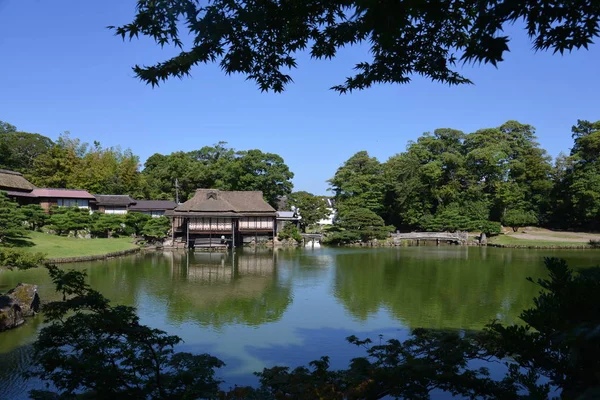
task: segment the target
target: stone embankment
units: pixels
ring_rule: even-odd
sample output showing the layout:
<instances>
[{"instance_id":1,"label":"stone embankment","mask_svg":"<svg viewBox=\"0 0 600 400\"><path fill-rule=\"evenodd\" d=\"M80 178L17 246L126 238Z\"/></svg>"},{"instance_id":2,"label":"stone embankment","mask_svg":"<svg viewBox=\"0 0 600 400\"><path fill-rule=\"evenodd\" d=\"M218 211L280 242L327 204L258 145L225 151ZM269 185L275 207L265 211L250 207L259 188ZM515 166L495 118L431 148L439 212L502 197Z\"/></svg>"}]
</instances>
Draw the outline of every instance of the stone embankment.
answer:
<instances>
[{"instance_id":1,"label":"stone embankment","mask_svg":"<svg viewBox=\"0 0 600 400\"><path fill-rule=\"evenodd\" d=\"M40 303L40 299L37 293L37 285L23 283L19 283L16 287L4 295L0 295L0 331L15 328L23 324L26 317L30 317L39 311Z\"/></svg>"}]
</instances>

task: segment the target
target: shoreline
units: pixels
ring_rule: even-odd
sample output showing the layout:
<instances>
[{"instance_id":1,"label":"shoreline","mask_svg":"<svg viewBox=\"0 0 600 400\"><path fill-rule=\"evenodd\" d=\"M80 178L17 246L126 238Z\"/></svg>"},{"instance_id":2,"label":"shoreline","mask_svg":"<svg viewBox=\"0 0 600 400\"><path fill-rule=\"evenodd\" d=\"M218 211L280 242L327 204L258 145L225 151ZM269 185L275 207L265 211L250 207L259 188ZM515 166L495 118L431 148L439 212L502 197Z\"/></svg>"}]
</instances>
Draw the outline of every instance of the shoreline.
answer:
<instances>
[{"instance_id":1,"label":"shoreline","mask_svg":"<svg viewBox=\"0 0 600 400\"><path fill-rule=\"evenodd\" d=\"M79 262L92 261L102 260L112 258L128 255L140 252L142 250L141 246L136 248L130 249L120 251L97 255L83 256L76 257L54 258L47 258L46 262L53 264L58 264Z\"/></svg>"}]
</instances>

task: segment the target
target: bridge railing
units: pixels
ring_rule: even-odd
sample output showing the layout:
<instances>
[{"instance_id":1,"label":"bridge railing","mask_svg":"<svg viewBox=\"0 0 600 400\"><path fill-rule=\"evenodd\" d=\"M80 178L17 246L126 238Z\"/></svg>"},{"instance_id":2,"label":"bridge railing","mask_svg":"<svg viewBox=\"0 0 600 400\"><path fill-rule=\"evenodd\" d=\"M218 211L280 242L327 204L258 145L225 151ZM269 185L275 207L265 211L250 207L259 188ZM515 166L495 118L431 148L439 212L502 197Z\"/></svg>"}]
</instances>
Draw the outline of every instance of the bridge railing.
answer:
<instances>
[{"instance_id":1,"label":"bridge railing","mask_svg":"<svg viewBox=\"0 0 600 400\"><path fill-rule=\"evenodd\" d=\"M446 240L463 241L463 242L468 240L468 232L412 232L410 233L392 233L391 235L394 240Z\"/></svg>"}]
</instances>

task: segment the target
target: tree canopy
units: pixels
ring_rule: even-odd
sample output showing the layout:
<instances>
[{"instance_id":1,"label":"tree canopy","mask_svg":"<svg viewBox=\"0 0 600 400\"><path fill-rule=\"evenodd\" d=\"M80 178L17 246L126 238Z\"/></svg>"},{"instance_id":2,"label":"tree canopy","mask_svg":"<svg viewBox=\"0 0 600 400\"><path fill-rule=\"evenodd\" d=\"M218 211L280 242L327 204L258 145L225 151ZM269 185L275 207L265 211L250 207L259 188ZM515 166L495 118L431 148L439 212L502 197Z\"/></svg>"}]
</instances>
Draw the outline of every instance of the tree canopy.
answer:
<instances>
[{"instance_id":1,"label":"tree canopy","mask_svg":"<svg viewBox=\"0 0 600 400\"><path fill-rule=\"evenodd\" d=\"M175 198L175 180L177 179L180 200L184 201L191 197L197 188L212 188L226 190L262 190L265 200L275 206L279 197L290 194L293 187L291 180L294 175L286 164L281 156L271 153L265 153L259 150L238 151L227 147L225 142L220 142L213 146L206 146L198 150L187 152L175 152L168 155L156 154L149 157L144 166L143 174L148 196L152 198Z\"/></svg>"},{"instance_id":2,"label":"tree canopy","mask_svg":"<svg viewBox=\"0 0 600 400\"><path fill-rule=\"evenodd\" d=\"M41 155L47 153L54 143L47 137L36 133L18 132L16 127L6 122L0 121L0 168L26 173L31 172L35 159Z\"/></svg>"},{"instance_id":3,"label":"tree canopy","mask_svg":"<svg viewBox=\"0 0 600 400\"><path fill-rule=\"evenodd\" d=\"M599 34L600 6L597 2L586 0L563 2L531 0L457 0L442 2L418 1L291 1L251 2L239 0L215 0L207 3L194 0L170 0L164 1L138 0L133 22L111 29L125 40L145 35L161 46L174 46L182 51L171 58L146 67L137 65L133 68L137 77L153 86L170 78L187 76L197 64L218 63L226 74L240 73L256 82L261 90L280 92L293 80L288 71L297 67L298 53L306 50L314 59L332 59L344 47L363 44L369 47L369 56L354 66L356 73L331 88L342 93L367 88L378 83L408 83L413 75L420 75L432 80L453 85L471 83L457 68L461 62L476 62L497 65L509 49L510 38L503 29L512 24L521 24L532 41L534 50L549 50L562 53L589 46Z\"/></svg>"},{"instance_id":4,"label":"tree canopy","mask_svg":"<svg viewBox=\"0 0 600 400\"><path fill-rule=\"evenodd\" d=\"M500 221L515 222L515 214L518 210L523 218L516 224L548 224L550 211L552 207L550 197L553 187L551 159L536 141L534 127L514 121L508 121L499 127L482 129L468 134L454 129L444 128L423 134L415 141L409 142L406 151L391 157L383 164L362 150L349 158L329 182L335 195L336 207L342 212L346 209L367 208L383 218L385 223L401 228L440 231L470 230L497 234L500 230Z\"/></svg>"},{"instance_id":5,"label":"tree canopy","mask_svg":"<svg viewBox=\"0 0 600 400\"><path fill-rule=\"evenodd\" d=\"M315 224L329 215L328 205L324 198L319 196L314 195L305 191L300 191L298 192L293 192L290 196L289 200L290 206L294 206L298 211L301 218L299 222L303 232L306 232L306 228Z\"/></svg>"}]
</instances>

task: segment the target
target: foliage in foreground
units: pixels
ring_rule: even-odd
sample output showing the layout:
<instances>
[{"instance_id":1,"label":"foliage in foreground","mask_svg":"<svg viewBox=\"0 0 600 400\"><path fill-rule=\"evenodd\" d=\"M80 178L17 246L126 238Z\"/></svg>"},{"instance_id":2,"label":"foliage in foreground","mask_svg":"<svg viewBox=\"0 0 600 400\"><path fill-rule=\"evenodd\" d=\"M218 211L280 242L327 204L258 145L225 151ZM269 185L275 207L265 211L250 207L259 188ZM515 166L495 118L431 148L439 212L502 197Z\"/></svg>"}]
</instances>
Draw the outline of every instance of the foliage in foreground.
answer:
<instances>
[{"instance_id":1,"label":"foliage in foreground","mask_svg":"<svg viewBox=\"0 0 600 400\"><path fill-rule=\"evenodd\" d=\"M313 59L330 59L335 57L339 49L364 43L369 47L368 56L355 65L355 74L332 88L340 93L368 88L377 83L408 83L413 75L420 75L432 80L450 84L471 83L456 68L456 63L471 62L498 64L509 49L510 39L503 28L517 22L522 23L536 50L551 50L561 53L588 46L599 33L600 9L594 1L572 0L568 2L465 0L443 2L413 1L408 2L341 0L306 2L287 1L273 2L250 2L239 0L217 0L206 2L191 0L150 1L138 0L135 17L132 22L112 29L125 40L145 35L161 46L171 45L182 50L170 59L147 66L135 66L134 71L141 80L154 86L165 80L185 77L197 64L218 63L226 74L241 73L257 83L261 90L280 92L293 80L288 71L297 66L297 52L307 51ZM183 49L187 38L191 38L189 48Z\"/></svg>"},{"instance_id":2,"label":"foliage in foreground","mask_svg":"<svg viewBox=\"0 0 600 400\"><path fill-rule=\"evenodd\" d=\"M188 399L195 398L354 399L401 398L424 399L442 391L472 399L545 399L555 390L563 399L577 399L596 392L600 386L597 362L600 355L600 267L593 268L574 273L562 259L545 259L550 278L536 281L541 290L534 307L520 314L525 325L503 326L496 322L490 323L483 332L473 333L436 331L416 329L406 341L392 340L376 345L353 336L346 339L352 344L366 348L366 355L352 360L348 368L343 370L330 370L327 356L291 371L288 367L268 368L257 374L260 379L260 388L236 388L227 393L219 392L219 382L215 377L215 370L225 365L213 356L173 352L173 346L180 342L179 338L140 324L133 307L111 306L108 300L85 284L85 274L77 271L63 271L53 266L48 267L52 280L64 299L45 306L45 314L49 325L43 328L34 346L37 369L30 374L56 385L58 394L68 398L76 393L86 393L89 398ZM495 380L481 361L505 364L505 376ZM35 399L55 398L50 392L32 392Z\"/></svg>"},{"instance_id":3,"label":"foliage in foreground","mask_svg":"<svg viewBox=\"0 0 600 400\"><path fill-rule=\"evenodd\" d=\"M48 325L42 329L34 345L34 356L38 363L37 368L28 374L53 383L62 398L74 398L77 393L86 393L89 398L181 399L214 398L220 381L215 378L215 369L224 366L221 361L209 355L194 355L187 353L175 353L172 347L181 342L180 338L140 324L134 307L111 306L108 300L85 284L85 274L74 270L64 271L55 266L47 267L58 292L62 294L62 301L51 302L43 308ZM32 391L31 396L35 399L59 398L47 391Z\"/></svg>"}]
</instances>

